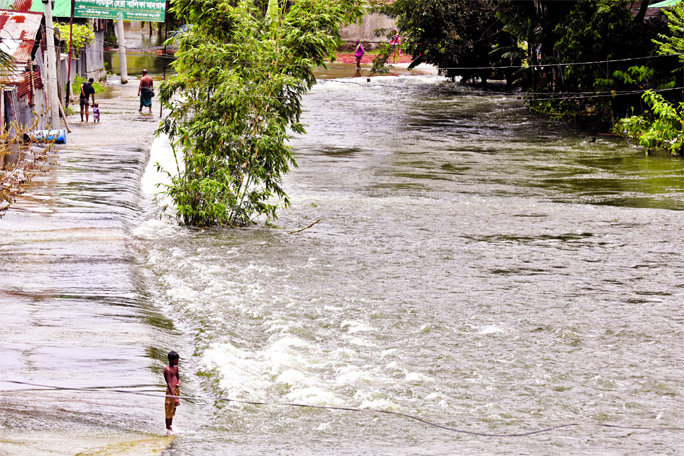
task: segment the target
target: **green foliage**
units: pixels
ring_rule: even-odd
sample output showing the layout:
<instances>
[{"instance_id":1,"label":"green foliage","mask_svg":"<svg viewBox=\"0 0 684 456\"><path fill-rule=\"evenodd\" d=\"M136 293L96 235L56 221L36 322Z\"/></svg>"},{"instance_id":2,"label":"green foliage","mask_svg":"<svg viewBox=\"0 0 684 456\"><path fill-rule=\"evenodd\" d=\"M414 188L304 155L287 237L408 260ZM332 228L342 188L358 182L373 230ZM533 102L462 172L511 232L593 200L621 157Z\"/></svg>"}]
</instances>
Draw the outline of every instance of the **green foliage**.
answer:
<instances>
[{"instance_id":1,"label":"green foliage","mask_svg":"<svg viewBox=\"0 0 684 456\"><path fill-rule=\"evenodd\" d=\"M566 67L563 75L566 86L575 91L598 91L611 86L612 82L605 86L600 84L609 80L613 70L618 69L602 61L629 58L634 49L640 49L639 25L634 22L627 0L580 0L565 21L555 27L559 38L554 48L561 56L561 62L598 62L585 65L570 65Z\"/></svg>"},{"instance_id":2,"label":"green foliage","mask_svg":"<svg viewBox=\"0 0 684 456\"><path fill-rule=\"evenodd\" d=\"M395 18L402 37L402 48L413 57L415 65L424 62L438 66L444 75L451 78L460 76L464 79L479 78L483 81L491 76L491 71L467 69L470 67L486 67L490 65L489 53L495 44L499 32L496 28L495 5L494 0L398 0L382 10Z\"/></svg>"},{"instance_id":3,"label":"green foliage","mask_svg":"<svg viewBox=\"0 0 684 456\"><path fill-rule=\"evenodd\" d=\"M387 64L390 60L396 62L395 58L400 54L402 49L401 42L401 38L396 28L390 29L376 29L374 34L378 37L382 37L386 38L388 42L379 44L374 51L376 57L374 58L371 70L371 74L388 74L392 66Z\"/></svg>"},{"instance_id":4,"label":"green foliage","mask_svg":"<svg viewBox=\"0 0 684 456\"><path fill-rule=\"evenodd\" d=\"M381 43L375 49L376 56L373 60L373 64L371 70L371 74L386 74L391 70L391 65L388 67L388 61L390 61L393 53L397 51L397 47L389 44L396 32L396 29L385 29L383 28L375 30L375 36L386 38L389 42Z\"/></svg>"},{"instance_id":5,"label":"green foliage","mask_svg":"<svg viewBox=\"0 0 684 456\"><path fill-rule=\"evenodd\" d=\"M87 79L83 77L79 76L75 76L74 79L74 87L76 90L80 90L80 85L88 81L87 80ZM92 85L94 89L96 94L101 93L105 93L106 89L103 85L95 81Z\"/></svg>"},{"instance_id":6,"label":"green foliage","mask_svg":"<svg viewBox=\"0 0 684 456\"><path fill-rule=\"evenodd\" d=\"M659 94L649 90L643 94L643 101L648 105L651 111L644 114L622 119L615 128L616 133L635 139L650 152L657 150L669 150L672 155L680 155L684 144L684 119L682 115L684 111L684 103L680 103L676 108Z\"/></svg>"},{"instance_id":7,"label":"green foliage","mask_svg":"<svg viewBox=\"0 0 684 456\"><path fill-rule=\"evenodd\" d=\"M648 0L641 0L640 14L634 16L630 10L636 2L628 0L399 0L380 9L396 18L403 40L403 46L414 58L413 64L424 62L435 65L448 77L461 77L462 82L478 79L483 83L490 78L505 78L508 84L520 86L530 94L526 99L535 111L550 113L554 116L583 117L613 125L617 113L627 113L632 106L641 107L640 91L650 88L674 87L673 69L681 67L674 58L647 58L657 53L651 38L662 35L667 26L659 16L645 21L641 14L648 5ZM670 35L674 36L660 52L684 54L684 6L680 6L672 13L680 16L670 20ZM382 66L387 58L387 48L380 55L374 68Z\"/></svg>"},{"instance_id":8,"label":"green foliage","mask_svg":"<svg viewBox=\"0 0 684 456\"><path fill-rule=\"evenodd\" d=\"M680 61L684 62L684 2L679 2L670 10L662 10L668 20L667 24L670 34L659 34L659 38L663 41L653 40L658 46L659 55L678 55Z\"/></svg>"},{"instance_id":9,"label":"green foliage","mask_svg":"<svg viewBox=\"0 0 684 456\"><path fill-rule=\"evenodd\" d=\"M304 134L304 127L300 122L302 96L315 84L314 66L324 66L341 42L340 26L360 18L363 12L361 0L299 0L284 12L270 8L266 14L251 1L207 0L176 0L171 8L176 17L195 25L175 40L179 47L174 64L178 76L161 84L159 98L169 113L163 120L157 132L169 135L176 159L177 172L168 172L172 181L165 189L175 204L178 217L182 224L199 226L220 225L241 226L253 223L257 217L276 218L276 209L289 206L289 200L282 186L282 177L296 162L288 146L289 132Z\"/></svg>"},{"instance_id":10,"label":"green foliage","mask_svg":"<svg viewBox=\"0 0 684 456\"><path fill-rule=\"evenodd\" d=\"M558 23L554 29L557 36L554 51L556 61L569 64L553 69L553 82L541 90L550 91L565 91L573 93L581 93L581 97L594 98L584 103L595 110L591 114L602 123L615 125L616 113L630 112L631 107L641 107L640 89L671 87L675 84L670 73L673 61L664 59L643 59L654 53L654 46L649 38L656 35L662 24L656 19L644 24L634 18L629 7L631 3L626 0L580 0L564 20Z\"/></svg>"},{"instance_id":11,"label":"green foliage","mask_svg":"<svg viewBox=\"0 0 684 456\"><path fill-rule=\"evenodd\" d=\"M95 37L92 27L89 23L81 25L77 24L73 24L73 38L70 39L71 35L70 31L72 27L67 23L56 23L57 28L59 29L61 41L66 44L65 51L69 52L70 41L73 45L74 51L78 56L78 50L86 48L84 47L93 41Z\"/></svg>"},{"instance_id":12,"label":"green foliage","mask_svg":"<svg viewBox=\"0 0 684 456\"><path fill-rule=\"evenodd\" d=\"M15 61L12 55L9 54L3 50L0 50L0 74L12 71Z\"/></svg>"},{"instance_id":13,"label":"green foliage","mask_svg":"<svg viewBox=\"0 0 684 456\"><path fill-rule=\"evenodd\" d=\"M536 14L531 15L522 8L507 10L497 10L496 15L502 25L501 30L512 38L508 44L502 40L489 54L493 57L497 57L508 65L521 66L519 70L508 70L506 76L509 84L534 89L534 72L538 63L538 54L539 42L544 29L540 25Z\"/></svg>"},{"instance_id":14,"label":"green foliage","mask_svg":"<svg viewBox=\"0 0 684 456\"><path fill-rule=\"evenodd\" d=\"M531 111L548 116L551 121L558 121L570 119L575 120L584 113L586 112L586 106L578 100L572 99L564 99L559 97L558 99L551 98L539 100L531 98L526 100L527 103Z\"/></svg>"},{"instance_id":15,"label":"green foliage","mask_svg":"<svg viewBox=\"0 0 684 456\"><path fill-rule=\"evenodd\" d=\"M371 74L386 74L391 70L387 63L392 53L392 49L388 43L382 43L377 46L376 51L377 54L372 63Z\"/></svg>"},{"instance_id":16,"label":"green foliage","mask_svg":"<svg viewBox=\"0 0 684 456\"><path fill-rule=\"evenodd\" d=\"M644 66L632 66L627 69L627 71L615 70L612 75L613 79L625 84L636 86L640 88L647 84L649 79L653 78L654 74L654 69ZM606 86L613 81L611 80L606 82Z\"/></svg>"},{"instance_id":17,"label":"green foliage","mask_svg":"<svg viewBox=\"0 0 684 456\"><path fill-rule=\"evenodd\" d=\"M621 119L615 128L616 133L635 139L650 152L657 150L669 150L672 155L681 155L684 142L684 120L682 116L684 109L684 103L672 104L661 95L650 90L643 94L643 100L650 109L642 115L634 115ZM684 61L684 7L684 3L679 2L670 11L662 10L668 20L667 26L670 33L660 33L653 41L660 55L672 55L677 57L680 63ZM632 67L629 74L615 73L615 77L640 86L653 77L652 73L646 71L642 68L638 71ZM675 80L665 83L660 83L657 87L666 88L675 86Z\"/></svg>"}]
</instances>

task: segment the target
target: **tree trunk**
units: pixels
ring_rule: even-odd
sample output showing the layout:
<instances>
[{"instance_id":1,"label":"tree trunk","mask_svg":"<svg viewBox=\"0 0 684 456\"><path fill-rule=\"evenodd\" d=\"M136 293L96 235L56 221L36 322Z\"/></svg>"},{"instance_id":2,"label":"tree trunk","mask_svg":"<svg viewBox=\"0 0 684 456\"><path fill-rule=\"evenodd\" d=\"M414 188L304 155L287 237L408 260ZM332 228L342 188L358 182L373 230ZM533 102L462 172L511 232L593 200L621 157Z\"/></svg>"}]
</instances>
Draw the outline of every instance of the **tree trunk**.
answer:
<instances>
[{"instance_id":1,"label":"tree trunk","mask_svg":"<svg viewBox=\"0 0 684 456\"><path fill-rule=\"evenodd\" d=\"M650 0L642 0L640 8L638 14L635 16L634 21L638 24L642 24L645 17Z\"/></svg>"}]
</instances>

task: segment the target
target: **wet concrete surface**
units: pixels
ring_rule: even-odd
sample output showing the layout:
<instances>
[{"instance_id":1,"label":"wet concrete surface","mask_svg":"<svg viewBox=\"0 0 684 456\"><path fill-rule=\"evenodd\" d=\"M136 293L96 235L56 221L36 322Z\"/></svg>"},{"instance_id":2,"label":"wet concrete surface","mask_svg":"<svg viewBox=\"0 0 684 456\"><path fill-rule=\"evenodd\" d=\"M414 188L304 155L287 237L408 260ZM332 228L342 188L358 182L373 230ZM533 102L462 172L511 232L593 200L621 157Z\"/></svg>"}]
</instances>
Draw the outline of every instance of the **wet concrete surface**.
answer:
<instances>
[{"instance_id":1,"label":"wet concrete surface","mask_svg":"<svg viewBox=\"0 0 684 456\"><path fill-rule=\"evenodd\" d=\"M126 442L163 434L163 397L134 396L102 390L110 387L163 394L163 353L169 350L168 322L149 304L132 245L132 230L142 215L139 182L149 155L149 148L159 120L159 106L154 99L156 115L138 114L137 80L133 80L126 86L113 82L108 98L95 97L100 104L100 124L81 122L77 104L71 107L77 112L69 117L71 132L67 134L67 144L55 146L44 173L39 173L0 221L0 299L3 315L0 321L0 356L3 366L0 382L0 455L73 454L101 447L105 441L92 436L100 434L115 442ZM46 389L36 385L92 389L96 391Z\"/></svg>"}]
</instances>

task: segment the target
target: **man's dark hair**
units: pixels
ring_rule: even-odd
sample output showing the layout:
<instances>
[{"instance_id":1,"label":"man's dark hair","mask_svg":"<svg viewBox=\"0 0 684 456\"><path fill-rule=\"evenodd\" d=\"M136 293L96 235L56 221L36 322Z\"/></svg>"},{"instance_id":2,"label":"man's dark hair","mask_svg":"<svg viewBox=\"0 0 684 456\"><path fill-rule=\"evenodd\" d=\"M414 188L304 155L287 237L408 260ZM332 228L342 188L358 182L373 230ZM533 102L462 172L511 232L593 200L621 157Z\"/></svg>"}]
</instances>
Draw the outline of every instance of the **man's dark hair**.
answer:
<instances>
[{"instance_id":1,"label":"man's dark hair","mask_svg":"<svg viewBox=\"0 0 684 456\"><path fill-rule=\"evenodd\" d=\"M168 359L169 361L177 359L179 359L179 355L178 353L174 351L170 351L168 354Z\"/></svg>"},{"instance_id":2,"label":"man's dark hair","mask_svg":"<svg viewBox=\"0 0 684 456\"><path fill-rule=\"evenodd\" d=\"M89 82L92 83L94 82L94 79L93 78L89 78Z\"/></svg>"}]
</instances>

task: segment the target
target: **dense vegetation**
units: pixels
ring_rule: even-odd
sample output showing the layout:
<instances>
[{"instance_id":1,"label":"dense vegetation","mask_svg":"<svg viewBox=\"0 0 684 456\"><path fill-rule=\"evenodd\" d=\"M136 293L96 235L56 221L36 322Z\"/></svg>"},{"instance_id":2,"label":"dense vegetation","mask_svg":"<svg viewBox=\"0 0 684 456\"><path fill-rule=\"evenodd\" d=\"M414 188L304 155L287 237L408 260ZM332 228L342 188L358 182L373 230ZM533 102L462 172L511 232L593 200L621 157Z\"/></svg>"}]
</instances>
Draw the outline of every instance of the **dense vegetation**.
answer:
<instances>
[{"instance_id":1,"label":"dense vegetation","mask_svg":"<svg viewBox=\"0 0 684 456\"><path fill-rule=\"evenodd\" d=\"M647 90L642 97L649 109L645 110L642 114L629 117L621 120L615 131L635 139L648 151L667 150L673 155L681 155L684 147L684 103L673 103L667 100L660 94ZM680 68L684 62L684 4L680 2L672 11L665 11L668 21L669 34L659 34L659 40L654 40L661 55L677 55Z\"/></svg>"},{"instance_id":2,"label":"dense vegetation","mask_svg":"<svg viewBox=\"0 0 684 456\"><path fill-rule=\"evenodd\" d=\"M282 175L296 163L287 145L289 132L304 133L304 127L300 122L301 98L315 83L313 69L331 58L340 42L340 27L362 16L361 2L357 0L299 0L290 6L279 6L277 0L270 0L267 12L249 0L175 0L172 10L177 17L194 26L180 36L174 66L179 75L161 85L159 98L169 112L158 129L170 137L178 169L169 172L171 182L166 191L174 202L179 220L184 224L196 226L222 225L243 226L252 223L257 217L275 218L277 207L290 205L281 183Z\"/></svg>"},{"instance_id":3,"label":"dense vegetation","mask_svg":"<svg viewBox=\"0 0 684 456\"><path fill-rule=\"evenodd\" d=\"M63 41L65 48L65 52L69 52L70 48L70 45L73 45L75 53L74 54L77 58L79 50L84 49L86 45L92 42L95 37L93 29L91 24L82 24L56 23L56 26L59 31L59 36L62 43ZM70 35L73 29L73 37Z\"/></svg>"},{"instance_id":4,"label":"dense vegetation","mask_svg":"<svg viewBox=\"0 0 684 456\"><path fill-rule=\"evenodd\" d=\"M640 97L648 89L654 90L667 100L675 100L682 92L674 89L682 79L681 64L676 57L666 55L654 40L660 36L682 35L681 28L668 30L666 18L661 14L646 21L645 16L648 0L631 1L627 0L398 0L392 4L378 7L396 19L403 39L403 51L412 55L415 64L426 62L437 66L444 75L464 82L485 85L492 79L504 79L509 87L518 86L525 90L527 103L534 110L560 118L615 125L620 118L646 109ZM669 41L675 53L679 41Z\"/></svg>"}]
</instances>

